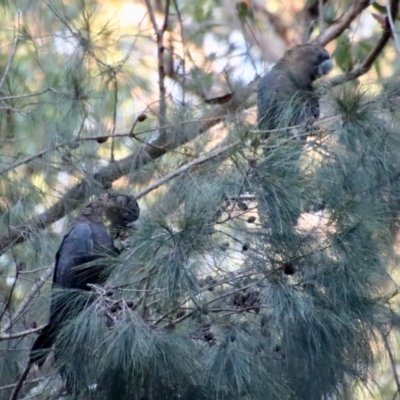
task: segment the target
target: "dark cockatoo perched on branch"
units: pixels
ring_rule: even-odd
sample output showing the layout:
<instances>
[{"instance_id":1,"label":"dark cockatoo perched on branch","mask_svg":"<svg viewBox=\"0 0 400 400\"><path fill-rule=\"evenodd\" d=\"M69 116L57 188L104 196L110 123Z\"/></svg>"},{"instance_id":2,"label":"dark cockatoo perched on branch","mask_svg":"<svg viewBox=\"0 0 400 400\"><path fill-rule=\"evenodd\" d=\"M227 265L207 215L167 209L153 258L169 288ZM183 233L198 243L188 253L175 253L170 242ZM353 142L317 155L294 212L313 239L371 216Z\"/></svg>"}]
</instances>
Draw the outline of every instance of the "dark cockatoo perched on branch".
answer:
<instances>
[{"instance_id":1,"label":"dark cockatoo perched on branch","mask_svg":"<svg viewBox=\"0 0 400 400\"><path fill-rule=\"evenodd\" d=\"M138 204L134 197L128 195L113 193L107 193L86 206L74 221L69 231L64 237L55 257L55 268L53 278L53 285L59 288L88 290L88 284L100 284L106 279L105 267L93 265L93 261L109 256L117 255L118 251L114 245L114 237L122 231L135 227L140 212ZM37 338L32 348L30 358L30 364L37 363L40 367L44 362L47 354L56 338L58 328L82 310L83 305L68 305L69 296L71 296L71 303L75 303L70 292L67 297L53 294L51 304L49 322ZM82 265L90 263L87 267Z\"/></svg>"},{"instance_id":2,"label":"dark cockatoo perched on branch","mask_svg":"<svg viewBox=\"0 0 400 400\"><path fill-rule=\"evenodd\" d=\"M313 87L313 82L320 77L329 73L333 66L328 52L320 45L307 44L297 46L287 51L281 59L276 63L272 69L261 78L258 88L258 129L263 130L269 130L302 124L308 124L319 117L319 98Z\"/></svg>"}]
</instances>

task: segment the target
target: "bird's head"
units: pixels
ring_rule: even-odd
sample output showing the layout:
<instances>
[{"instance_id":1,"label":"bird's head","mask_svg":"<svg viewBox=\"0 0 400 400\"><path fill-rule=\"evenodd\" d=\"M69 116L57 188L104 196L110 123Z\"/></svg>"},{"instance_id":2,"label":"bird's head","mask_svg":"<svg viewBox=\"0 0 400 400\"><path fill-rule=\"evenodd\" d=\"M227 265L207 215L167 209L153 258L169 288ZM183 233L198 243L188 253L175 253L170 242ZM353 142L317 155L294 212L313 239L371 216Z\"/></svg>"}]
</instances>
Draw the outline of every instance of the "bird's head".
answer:
<instances>
[{"instance_id":1,"label":"bird's head","mask_svg":"<svg viewBox=\"0 0 400 400\"><path fill-rule=\"evenodd\" d=\"M329 54L322 46L314 44L306 44L304 45L298 45L287 51L280 61L276 64L278 68L287 70L291 77L295 82L297 86L302 86L306 87L312 84L313 81L330 72L333 68L333 64L329 55Z\"/></svg>"},{"instance_id":2,"label":"bird's head","mask_svg":"<svg viewBox=\"0 0 400 400\"><path fill-rule=\"evenodd\" d=\"M314 68L316 78L329 74L330 72L333 68L333 64L328 53L325 49L321 47L317 52L316 60L316 64Z\"/></svg>"},{"instance_id":3,"label":"bird's head","mask_svg":"<svg viewBox=\"0 0 400 400\"><path fill-rule=\"evenodd\" d=\"M138 221L140 210L139 206L135 198L129 195L117 193L109 193L105 196L104 203L104 215L106 219L110 224L113 230L125 230L130 228L135 230L139 227Z\"/></svg>"}]
</instances>

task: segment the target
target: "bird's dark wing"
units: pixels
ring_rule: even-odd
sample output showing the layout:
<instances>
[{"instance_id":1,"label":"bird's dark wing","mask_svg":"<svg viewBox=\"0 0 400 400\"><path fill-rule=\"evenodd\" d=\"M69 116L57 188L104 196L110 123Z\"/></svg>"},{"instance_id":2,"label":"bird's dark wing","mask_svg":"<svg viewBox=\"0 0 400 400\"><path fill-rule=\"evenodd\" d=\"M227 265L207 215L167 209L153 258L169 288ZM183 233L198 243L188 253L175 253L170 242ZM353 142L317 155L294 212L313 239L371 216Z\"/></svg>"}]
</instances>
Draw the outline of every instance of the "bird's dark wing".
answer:
<instances>
[{"instance_id":1,"label":"bird's dark wing","mask_svg":"<svg viewBox=\"0 0 400 400\"><path fill-rule=\"evenodd\" d=\"M257 109L258 111L257 120L259 125L259 129L265 129L263 130L274 129L277 124L277 114L278 109L276 101L277 88L278 76L274 72L270 71L263 76L260 80L258 88L258 105Z\"/></svg>"},{"instance_id":2,"label":"bird's dark wing","mask_svg":"<svg viewBox=\"0 0 400 400\"><path fill-rule=\"evenodd\" d=\"M259 129L266 130L276 129L299 124L306 122L311 118L318 118L319 114L319 102L318 98L314 93L312 87L299 89L289 73L278 70L272 70L261 78L258 88L258 123Z\"/></svg>"},{"instance_id":3,"label":"bird's dark wing","mask_svg":"<svg viewBox=\"0 0 400 400\"><path fill-rule=\"evenodd\" d=\"M313 82L320 77L330 72L333 66L328 53L323 47L316 45L299 45L286 52L273 68L260 79L258 90L258 127L262 130L269 130L302 124L306 124L319 117L319 105L318 94L314 91Z\"/></svg>"},{"instance_id":4,"label":"bird's dark wing","mask_svg":"<svg viewBox=\"0 0 400 400\"><path fill-rule=\"evenodd\" d=\"M94 284L101 283L105 277L101 275L104 269L101 265L93 265L93 261L111 254L115 251L113 241L103 224L88 221L75 224L64 238L56 255L55 271L53 278L53 283L59 287L69 289L75 289L88 290L87 284ZM64 296L57 294L52 299L49 324L52 324L56 319L60 319L59 314L61 309L66 309L65 300ZM84 265L88 263L92 263L87 266ZM65 312L70 314L70 310ZM61 319L65 320L64 315Z\"/></svg>"},{"instance_id":5,"label":"bird's dark wing","mask_svg":"<svg viewBox=\"0 0 400 400\"><path fill-rule=\"evenodd\" d=\"M115 252L113 241L103 224L95 223L88 221L76 223L65 236L56 255L55 269L53 277L53 285L67 289L80 289L87 290L87 283L101 283L103 268L91 265L85 268L81 265L88 263ZM72 292L62 292L60 293L53 293L51 302L49 322L47 326L43 329L32 347L30 359L30 363L38 363L39 367L43 364L48 351L54 342L57 332L58 327L77 315L82 309L84 305L79 302Z\"/></svg>"},{"instance_id":6,"label":"bird's dark wing","mask_svg":"<svg viewBox=\"0 0 400 400\"><path fill-rule=\"evenodd\" d=\"M89 223L79 223L71 228L69 232L65 236L56 254L55 269L53 277L53 282L54 284L64 288L82 288L88 282L83 282L78 278L79 273L73 268L87 262L86 259L90 256L94 254L94 246L92 229Z\"/></svg>"}]
</instances>

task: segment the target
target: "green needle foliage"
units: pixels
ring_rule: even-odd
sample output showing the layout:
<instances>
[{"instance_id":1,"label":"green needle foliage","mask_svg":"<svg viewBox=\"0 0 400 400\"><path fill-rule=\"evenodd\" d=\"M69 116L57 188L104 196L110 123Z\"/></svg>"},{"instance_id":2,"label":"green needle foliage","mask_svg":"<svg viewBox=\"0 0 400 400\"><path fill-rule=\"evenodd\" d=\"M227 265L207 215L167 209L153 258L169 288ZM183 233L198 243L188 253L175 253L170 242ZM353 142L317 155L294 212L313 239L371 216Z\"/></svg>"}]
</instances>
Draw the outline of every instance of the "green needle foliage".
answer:
<instances>
[{"instance_id":1,"label":"green needle foliage","mask_svg":"<svg viewBox=\"0 0 400 400\"><path fill-rule=\"evenodd\" d=\"M262 148L254 148L246 142L226 157L202 170L183 175L169 185L174 195L167 190L147 210L142 220L142 229L130 237L129 245L116 262L110 264L109 291L90 293L90 305L72 322L64 327L58 345L60 354L56 362L72 393L79 398L113 399L326 399L339 396L345 386L357 382L367 382L376 344L382 332L397 324L397 318L389 306L396 287L390 276L393 260L393 234L399 210L400 143L395 116L380 98L342 89L331 93L330 107L335 118L305 143L287 136L277 135L261 143ZM313 219L313 226L303 226L306 219ZM319 201L323 203L322 210L314 210Z\"/></svg>"},{"instance_id":2,"label":"green needle foliage","mask_svg":"<svg viewBox=\"0 0 400 400\"><path fill-rule=\"evenodd\" d=\"M150 10L158 17L164 13L165 1L152 2L138 26L118 28L96 9L102 1L56 1L50 2L19 2L25 17L15 25L19 43L0 93L0 400L30 399L157 400L326 400L345 398L360 385L372 388L374 366L384 339L400 327L397 304L398 224L400 209L400 86L396 78L363 86L350 83L320 89L324 118L294 127L289 126L293 115L305 106L292 99L272 119L278 129L268 133L258 131L255 123L249 123L248 112L255 103L230 64L216 77L216 62L241 58L247 67L260 65L249 46L244 57L232 31L233 20L219 21L226 10L219 2L171 2L162 46L155 44ZM102 268L105 282L82 291L41 286L44 271L51 266L66 227L89 201L110 188L134 195L176 170L176 174L140 197L141 228L115 240L121 254L104 258L78 268ZM33 366L16 398L10 395L24 368L39 326L46 323L51 296L62 296L73 318L61 322L54 349L41 370ZM309 17L315 20L317 3L325 7L326 24L335 24L347 3L306 2ZM256 9L239 2L234 12L243 31L260 19ZM357 45L340 39L336 58L341 68L347 72L358 58L348 54ZM202 50L206 39L225 44L220 52ZM217 83L230 91L214 98L206 91ZM0 51L0 80L10 55ZM0 33L5 43L13 40L12 30ZM16 6L4 0L0 5L11 14ZM217 157L209 153L219 147L227 146ZM43 26L35 21L38 14L44 18ZM143 4L132 2L138 14ZM204 66L195 64L204 55Z\"/></svg>"}]
</instances>

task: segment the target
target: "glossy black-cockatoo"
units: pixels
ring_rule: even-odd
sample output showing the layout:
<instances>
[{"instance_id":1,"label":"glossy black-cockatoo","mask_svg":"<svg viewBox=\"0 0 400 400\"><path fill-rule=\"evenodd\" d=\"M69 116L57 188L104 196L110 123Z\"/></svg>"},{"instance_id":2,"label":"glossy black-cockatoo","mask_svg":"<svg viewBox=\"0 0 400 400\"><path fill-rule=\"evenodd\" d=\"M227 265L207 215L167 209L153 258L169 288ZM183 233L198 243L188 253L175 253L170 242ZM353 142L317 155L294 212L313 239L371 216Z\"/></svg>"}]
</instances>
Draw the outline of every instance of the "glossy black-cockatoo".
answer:
<instances>
[{"instance_id":1,"label":"glossy black-cockatoo","mask_svg":"<svg viewBox=\"0 0 400 400\"><path fill-rule=\"evenodd\" d=\"M64 237L55 257L55 268L53 278L54 287L72 289L89 290L87 284L100 284L106 280L105 267L93 265L93 261L109 256L117 255L118 251L114 245L114 235L129 228L134 228L140 212L138 204L134 197L122 194L108 193L95 200L86 207L73 222L69 231ZM64 296L54 293L52 297L49 321L36 340L31 350L30 359L30 364L36 363L41 367L56 338L59 327L82 311L83 305L75 302L72 293L68 293Z\"/></svg>"},{"instance_id":2,"label":"glossy black-cockatoo","mask_svg":"<svg viewBox=\"0 0 400 400\"><path fill-rule=\"evenodd\" d=\"M257 120L259 130L271 130L296 125L309 123L319 117L319 99L313 87L313 82L320 77L330 72L333 66L328 52L322 46L311 44L297 46L287 51L281 59L274 65L272 69L261 78L258 87L258 111ZM265 137L269 136L266 132Z\"/></svg>"}]
</instances>

